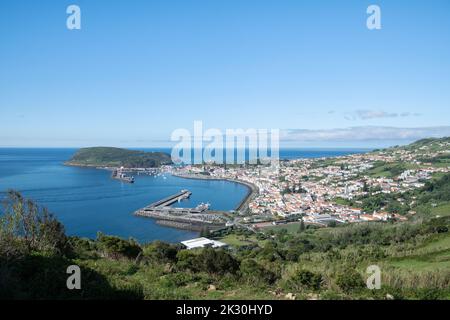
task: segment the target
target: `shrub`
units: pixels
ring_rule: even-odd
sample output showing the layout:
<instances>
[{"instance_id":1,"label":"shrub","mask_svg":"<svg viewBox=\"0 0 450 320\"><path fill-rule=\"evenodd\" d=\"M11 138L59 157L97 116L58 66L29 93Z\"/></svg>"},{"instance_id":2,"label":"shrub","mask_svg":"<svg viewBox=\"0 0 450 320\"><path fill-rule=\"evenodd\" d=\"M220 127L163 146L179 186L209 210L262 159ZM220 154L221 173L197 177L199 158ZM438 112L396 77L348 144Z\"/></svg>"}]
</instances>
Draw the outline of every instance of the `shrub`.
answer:
<instances>
[{"instance_id":1,"label":"shrub","mask_svg":"<svg viewBox=\"0 0 450 320\"><path fill-rule=\"evenodd\" d=\"M164 263L169 263L176 262L177 253L181 249L176 245L165 243L160 241L156 241L144 247L144 256L148 257L157 262Z\"/></svg>"},{"instance_id":2,"label":"shrub","mask_svg":"<svg viewBox=\"0 0 450 320\"><path fill-rule=\"evenodd\" d=\"M187 250L179 250L176 256L177 261L176 265L178 269L183 270L193 270L194 263L196 255L191 251Z\"/></svg>"},{"instance_id":3,"label":"shrub","mask_svg":"<svg viewBox=\"0 0 450 320\"><path fill-rule=\"evenodd\" d=\"M135 259L142 251L141 247L132 239L127 241L115 236L109 236L98 232L97 240L97 244L99 249L103 251L106 256L117 259L118 258L124 257L132 259Z\"/></svg>"},{"instance_id":4,"label":"shrub","mask_svg":"<svg viewBox=\"0 0 450 320\"><path fill-rule=\"evenodd\" d=\"M194 270L199 271L203 271L212 274L217 274L222 275L227 273L234 274L238 271L239 267L239 262L232 256L228 253L221 249L217 250L212 248L205 248L199 254L195 256L193 263Z\"/></svg>"},{"instance_id":5,"label":"shrub","mask_svg":"<svg viewBox=\"0 0 450 320\"><path fill-rule=\"evenodd\" d=\"M354 290L363 288L365 285L364 281L362 277L359 273L354 270L348 270L348 271L338 274L336 278L336 283L339 287L340 289L346 293L348 293Z\"/></svg>"},{"instance_id":6,"label":"shrub","mask_svg":"<svg viewBox=\"0 0 450 320\"><path fill-rule=\"evenodd\" d=\"M273 284L277 279L277 277L275 273L265 268L259 264L253 259L246 259L241 262L240 267L240 272L243 277L247 279L251 282L256 282L256 283L260 282L269 284Z\"/></svg>"},{"instance_id":7,"label":"shrub","mask_svg":"<svg viewBox=\"0 0 450 320\"><path fill-rule=\"evenodd\" d=\"M312 272L307 270L300 270L289 280L289 287L295 290L299 291L302 289L315 290L319 290L323 282L323 278L321 274Z\"/></svg>"}]
</instances>

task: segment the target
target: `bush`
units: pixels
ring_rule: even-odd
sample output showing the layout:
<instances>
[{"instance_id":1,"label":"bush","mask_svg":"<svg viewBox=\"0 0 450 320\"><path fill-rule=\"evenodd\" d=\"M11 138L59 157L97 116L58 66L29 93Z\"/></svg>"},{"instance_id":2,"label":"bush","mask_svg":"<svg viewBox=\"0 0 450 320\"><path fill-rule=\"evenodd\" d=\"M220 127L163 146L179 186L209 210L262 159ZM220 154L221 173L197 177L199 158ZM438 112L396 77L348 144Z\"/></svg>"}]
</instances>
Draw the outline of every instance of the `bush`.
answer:
<instances>
[{"instance_id":1,"label":"bush","mask_svg":"<svg viewBox=\"0 0 450 320\"><path fill-rule=\"evenodd\" d=\"M205 248L197 255L195 257L193 261L193 269L196 271L201 271L206 272L211 274L215 274L222 275L227 273L234 274L238 271L239 267L239 262L232 256L228 253L221 249L217 250L212 248Z\"/></svg>"},{"instance_id":2,"label":"bush","mask_svg":"<svg viewBox=\"0 0 450 320\"><path fill-rule=\"evenodd\" d=\"M74 236L73 236L69 238L69 241L74 251L77 255L82 255L94 250L95 250L95 242L92 240L86 238L82 238Z\"/></svg>"},{"instance_id":3,"label":"bush","mask_svg":"<svg viewBox=\"0 0 450 320\"><path fill-rule=\"evenodd\" d=\"M336 283L343 292L348 293L354 290L363 288L365 285L364 281L362 277L359 273L354 270L348 270L348 271L338 274L336 278Z\"/></svg>"},{"instance_id":4,"label":"bush","mask_svg":"<svg viewBox=\"0 0 450 320\"><path fill-rule=\"evenodd\" d=\"M97 237L97 245L99 249L103 251L106 256L117 259L118 258L124 257L132 259L135 259L142 251L141 247L132 239L127 241L115 236L110 236L99 233Z\"/></svg>"},{"instance_id":5,"label":"bush","mask_svg":"<svg viewBox=\"0 0 450 320\"><path fill-rule=\"evenodd\" d=\"M254 259L246 259L241 262L240 267L240 272L243 277L254 283L261 283L272 284L278 279L274 272L271 271L258 264Z\"/></svg>"},{"instance_id":6,"label":"bush","mask_svg":"<svg viewBox=\"0 0 450 320\"><path fill-rule=\"evenodd\" d=\"M313 290L319 290L323 282L323 278L321 274L312 272L307 270L300 270L290 279L289 283L289 287L297 291L304 289Z\"/></svg>"},{"instance_id":7,"label":"bush","mask_svg":"<svg viewBox=\"0 0 450 320\"><path fill-rule=\"evenodd\" d=\"M176 256L177 261L176 265L178 269L183 270L193 270L194 263L196 255L191 251L187 250L179 250Z\"/></svg>"},{"instance_id":8,"label":"bush","mask_svg":"<svg viewBox=\"0 0 450 320\"><path fill-rule=\"evenodd\" d=\"M144 247L144 256L148 257L157 262L164 263L171 263L176 262L177 258L177 254L180 249L179 246L159 241L156 241Z\"/></svg>"}]
</instances>

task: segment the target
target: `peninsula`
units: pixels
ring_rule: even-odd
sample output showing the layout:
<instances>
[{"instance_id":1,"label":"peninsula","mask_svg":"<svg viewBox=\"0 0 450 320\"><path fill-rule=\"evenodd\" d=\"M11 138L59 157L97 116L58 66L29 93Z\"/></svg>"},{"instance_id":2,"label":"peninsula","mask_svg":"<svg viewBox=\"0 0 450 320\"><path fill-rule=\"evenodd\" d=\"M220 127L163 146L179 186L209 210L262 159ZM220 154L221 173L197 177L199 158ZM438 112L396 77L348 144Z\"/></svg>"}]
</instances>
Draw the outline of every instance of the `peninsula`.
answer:
<instances>
[{"instance_id":1,"label":"peninsula","mask_svg":"<svg viewBox=\"0 0 450 320\"><path fill-rule=\"evenodd\" d=\"M148 152L110 147L90 147L88 148L81 148L73 155L71 159L64 163L67 165L75 166L98 167L113 167L136 168L153 168L172 163L170 155L168 153L160 152Z\"/></svg>"}]
</instances>

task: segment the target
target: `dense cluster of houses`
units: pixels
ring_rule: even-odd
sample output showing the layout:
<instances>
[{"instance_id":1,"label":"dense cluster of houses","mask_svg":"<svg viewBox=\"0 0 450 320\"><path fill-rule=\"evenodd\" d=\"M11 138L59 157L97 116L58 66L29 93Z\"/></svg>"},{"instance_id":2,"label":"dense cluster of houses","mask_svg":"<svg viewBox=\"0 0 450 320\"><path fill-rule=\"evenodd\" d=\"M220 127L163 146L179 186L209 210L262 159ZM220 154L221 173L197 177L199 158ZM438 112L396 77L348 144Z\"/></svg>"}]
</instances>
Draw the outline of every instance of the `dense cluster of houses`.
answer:
<instances>
[{"instance_id":1,"label":"dense cluster of houses","mask_svg":"<svg viewBox=\"0 0 450 320\"><path fill-rule=\"evenodd\" d=\"M226 168L212 165L208 166L188 166L182 169L186 172L196 173L207 172L211 177L230 179L248 182L256 186L259 190L258 194L248 205L251 214L285 218L292 216L302 216L305 222L320 223L331 221L341 222L378 221L385 221L393 218L401 220L405 217L385 212L364 212L359 208L350 207L339 203L336 199L351 199L368 194L385 193L401 193L415 188L419 188L437 172L449 172L450 167L438 167L420 161L425 155L430 158L441 155L450 150L432 152L425 147L422 154L414 150L394 149L363 154L356 154L329 159L302 159L283 161L276 167L257 166L237 167ZM397 176L378 176L369 173L376 163L408 163L410 168L403 171Z\"/></svg>"}]
</instances>

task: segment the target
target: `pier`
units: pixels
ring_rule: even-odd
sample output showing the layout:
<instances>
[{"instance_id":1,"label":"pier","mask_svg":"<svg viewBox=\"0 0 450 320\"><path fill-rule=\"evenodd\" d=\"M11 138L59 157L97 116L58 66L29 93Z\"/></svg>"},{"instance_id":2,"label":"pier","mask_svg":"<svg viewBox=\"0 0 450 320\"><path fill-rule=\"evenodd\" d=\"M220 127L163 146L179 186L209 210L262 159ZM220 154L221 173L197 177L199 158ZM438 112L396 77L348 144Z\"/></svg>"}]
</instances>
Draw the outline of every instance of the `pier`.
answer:
<instances>
[{"instance_id":1,"label":"pier","mask_svg":"<svg viewBox=\"0 0 450 320\"><path fill-rule=\"evenodd\" d=\"M145 207L145 209L161 207L165 207L169 206L174 203L182 200L185 199L189 198L192 193L188 190L181 190L181 191L173 195L167 197L163 199L157 201Z\"/></svg>"}]
</instances>

